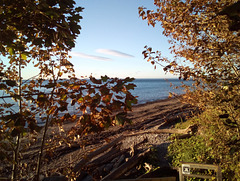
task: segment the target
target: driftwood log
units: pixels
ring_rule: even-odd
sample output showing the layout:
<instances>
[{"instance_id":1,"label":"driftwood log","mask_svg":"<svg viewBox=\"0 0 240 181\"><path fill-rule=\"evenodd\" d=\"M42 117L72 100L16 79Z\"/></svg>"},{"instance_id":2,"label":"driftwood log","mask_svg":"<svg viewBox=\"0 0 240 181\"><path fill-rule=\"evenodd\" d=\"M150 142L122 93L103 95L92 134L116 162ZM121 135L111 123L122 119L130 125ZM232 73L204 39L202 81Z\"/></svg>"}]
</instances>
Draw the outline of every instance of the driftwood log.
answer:
<instances>
[{"instance_id":1,"label":"driftwood log","mask_svg":"<svg viewBox=\"0 0 240 181\"><path fill-rule=\"evenodd\" d=\"M197 132L197 130L198 126L196 124L188 126L186 129L164 129L145 131L141 131L137 133L125 135L126 137L129 136L135 136L143 134L159 134L163 133L178 134L192 134L196 132Z\"/></svg>"},{"instance_id":2,"label":"driftwood log","mask_svg":"<svg viewBox=\"0 0 240 181\"><path fill-rule=\"evenodd\" d=\"M96 156L102 153L115 145L120 141L123 139L124 139L125 136L121 136L119 137L108 144L100 148L93 152L92 152L81 160L80 162L76 164L73 170L73 172L77 172L76 173L80 171L85 164L86 166L86 163Z\"/></svg>"},{"instance_id":3,"label":"driftwood log","mask_svg":"<svg viewBox=\"0 0 240 181\"><path fill-rule=\"evenodd\" d=\"M110 162L114 162L114 168L117 168L121 163L125 157L123 157L122 157L125 154L128 153L132 156L134 155L135 151L141 145L145 143L147 143L148 140L145 138L144 140L138 143L132 147L124 149L121 150L120 148L121 144L118 143L117 142L115 146L106 153L103 155L86 164L87 169L88 168L99 167L97 166L102 165ZM115 158L115 161L111 161L114 160ZM118 158L119 156L119 159L116 158Z\"/></svg>"},{"instance_id":4,"label":"driftwood log","mask_svg":"<svg viewBox=\"0 0 240 181\"><path fill-rule=\"evenodd\" d=\"M148 149L143 152L132 157L126 162L116 169L114 170L109 174L102 179L102 181L111 180L117 179L129 170L138 164L141 159L151 150L149 149Z\"/></svg>"},{"instance_id":5,"label":"driftwood log","mask_svg":"<svg viewBox=\"0 0 240 181\"><path fill-rule=\"evenodd\" d=\"M90 167L96 167L96 166L104 164L109 162L113 159L127 151L128 150L120 150L120 145L116 145L118 146L114 147L105 154L94 160L86 164L88 165L85 166Z\"/></svg>"}]
</instances>

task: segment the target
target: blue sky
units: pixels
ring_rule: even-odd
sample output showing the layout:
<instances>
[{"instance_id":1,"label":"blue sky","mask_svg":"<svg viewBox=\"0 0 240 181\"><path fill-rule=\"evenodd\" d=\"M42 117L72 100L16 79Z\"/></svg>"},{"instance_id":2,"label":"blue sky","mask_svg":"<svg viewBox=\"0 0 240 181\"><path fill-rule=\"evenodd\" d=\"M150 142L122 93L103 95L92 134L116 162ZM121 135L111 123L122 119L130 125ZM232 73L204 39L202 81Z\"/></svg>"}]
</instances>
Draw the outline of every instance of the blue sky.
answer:
<instances>
[{"instance_id":1,"label":"blue sky","mask_svg":"<svg viewBox=\"0 0 240 181\"><path fill-rule=\"evenodd\" d=\"M153 66L145 60L144 61L142 53L145 45L151 46L156 50L161 50L165 56L169 56L168 51L169 45L166 38L162 34L162 29L159 23L155 28L154 28L141 19L138 14L138 7L143 6L150 9L154 9L155 8L153 0L77 0L77 5L85 8L82 14L83 18L80 24L82 28L81 33L76 41L76 46L71 53L72 57L71 61L74 65L77 76L88 76L91 74L96 77L100 77L102 75L107 75L111 77L119 77L123 78L128 76L138 78L165 78L173 76L169 74L165 75L161 67L160 67L155 70Z\"/></svg>"},{"instance_id":2,"label":"blue sky","mask_svg":"<svg viewBox=\"0 0 240 181\"><path fill-rule=\"evenodd\" d=\"M127 77L142 78L170 78L174 77L170 73L166 75L163 71L161 66L155 70L153 66L143 58L142 52L145 45L151 46L155 50L160 50L164 56L169 56L169 45L167 39L162 34L162 29L159 22L154 29L152 26L148 26L147 22L141 19L138 14L138 7L144 6L148 9L155 9L154 0L76 0L77 5L85 8L81 14L83 18L80 23L82 29L80 34L76 41L76 47L69 53L73 56L70 60L73 64L77 77L93 75L98 78L105 75L112 77L118 77L123 78ZM38 74L38 70L29 65L23 72L23 78L26 79ZM9 60L3 59L4 62Z\"/></svg>"}]
</instances>

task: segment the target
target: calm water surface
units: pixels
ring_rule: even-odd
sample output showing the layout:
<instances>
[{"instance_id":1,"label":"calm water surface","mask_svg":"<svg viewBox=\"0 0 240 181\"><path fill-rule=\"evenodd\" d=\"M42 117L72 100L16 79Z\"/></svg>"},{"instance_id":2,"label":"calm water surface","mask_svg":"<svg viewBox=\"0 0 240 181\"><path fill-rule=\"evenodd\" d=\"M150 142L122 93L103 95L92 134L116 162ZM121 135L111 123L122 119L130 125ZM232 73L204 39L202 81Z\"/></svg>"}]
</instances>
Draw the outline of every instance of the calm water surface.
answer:
<instances>
[{"instance_id":1,"label":"calm water surface","mask_svg":"<svg viewBox=\"0 0 240 181\"><path fill-rule=\"evenodd\" d=\"M182 94L185 92L182 90L178 89L174 89L175 86L179 86L181 85L181 81L177 79L137 79L133 81L135 83L137 87L132 92L133 95L138 96L138 103L140 104L153 101L164 99L168 98L170 92L178 94ZM191 84L191 80L190 82L185 82L183 83ZM171 82L173 86L171 88Z\"/></svg>"},{"instance_id":2,"label":"calm water surface","mask_svg":"<svg viewBox=\"0 0 240 181\"><path fill-rule=\"evenodd\" d=\"M131 91L134 96L138 96L138 104L142 104L148 102L164 99L168 98L169 94L169 92L173 92L179 94L185 93L182 90L178 89L174 89L174 86L178 86L180 86L182 82L177 79L167 79L169 80L163 79L137 79L132 82L135 83L137 87L133 90L131 90ZM18 111L18 107L17 103L12 100L12 98L7 98L4 100L8 103L11 103L16 104L12 107L17 113ZM70 106L68 110L70 111L68 112L73 112L77 109L76 108L75 106ZM7 95L2 92L4 91L0 91L1 96ZM4 103L2 99L0 99L0 103ZM171 83L174 85L171 88ZM188 82L189 85L192 82Z\"/></svg>"}]
</instances>

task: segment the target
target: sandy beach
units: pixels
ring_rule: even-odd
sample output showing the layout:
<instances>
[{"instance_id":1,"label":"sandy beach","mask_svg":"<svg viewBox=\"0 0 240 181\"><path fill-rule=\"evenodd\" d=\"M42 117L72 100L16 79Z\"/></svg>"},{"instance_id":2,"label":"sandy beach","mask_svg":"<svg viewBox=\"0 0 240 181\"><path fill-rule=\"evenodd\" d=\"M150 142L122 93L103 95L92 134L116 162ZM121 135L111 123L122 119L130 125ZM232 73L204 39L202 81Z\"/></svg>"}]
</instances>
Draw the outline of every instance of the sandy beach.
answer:
<instances>
[{"instance_id":1,"label":"sandy beach","mask_svg":"<svg viewBox=\"0 0 240 181\"><path fill-rule=\"evenodd\" d=\"M121 150L129 149L140 143L142 144L142 149L151 145L158 149L159 165L166 167L170 165L169 164L166 159L167 148L170 142L168 138L170 134L168 133L153 133L154 130L167 129L165 128L171 129L176 122L183 121L187 117L192 115L195 110L192 106L181 103L179 96L178 98L173 98L137 105L133 107L133 111L128 114L128 118L132 120L132 124L127 124L124 126L114 126L100 133L87 135L82 138L75 140L71 146L64 144L58 147L57 145L50 158L48 154L44 154L45 156L42 169L43 176L46 177L56 173L63 173L65 168L74 168L75 165L90 153L102 147L113 140L123 135L135 134L137 136L126 136L121 142ZM30 160L36 160L38 152L39 145L37 144L30 147L30 149L23 154L23 162L27 162ZM49 139L53 136L51 131L56 131L56 127L50 127L48 133ZM63 128L67 130L74 126L74 123L64 124ZM35 169L33 165L31 168L34 174ZM136 134L141 132L145 132L142 134ZM48 151L48 146L45 147Z\"/></svg>"}]
</instances>

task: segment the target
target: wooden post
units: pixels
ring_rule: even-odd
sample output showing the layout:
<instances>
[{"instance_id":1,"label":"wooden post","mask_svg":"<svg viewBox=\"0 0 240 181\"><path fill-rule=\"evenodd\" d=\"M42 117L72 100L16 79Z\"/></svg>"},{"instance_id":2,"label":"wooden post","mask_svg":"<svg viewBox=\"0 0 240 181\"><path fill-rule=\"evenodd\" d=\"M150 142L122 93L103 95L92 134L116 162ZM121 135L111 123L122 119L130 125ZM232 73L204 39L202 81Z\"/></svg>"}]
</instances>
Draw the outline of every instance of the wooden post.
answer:
<instances>
[{"instance_id":1,"label":"wooden post","mask_svg":"<svg viewBox=\"0 0 240 181\"><path fill-rule=\"evenodd\" d=\"M180 166L179 171L179 181L184 181L184 177L182 173L182 168Z\"/></svg>"},{"instance_id":2,"label":"wooden post","mask_svg":"<svg viewBox=\"0 0 240 181\"><path fill-rule=\"evenodd\" d=\"M220 166L218 166L217 175L217 181L222 181L222 174Z\"/></svg>"}]
</instances>

